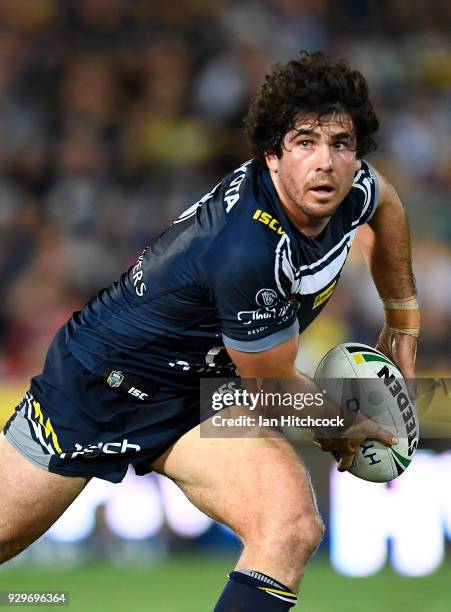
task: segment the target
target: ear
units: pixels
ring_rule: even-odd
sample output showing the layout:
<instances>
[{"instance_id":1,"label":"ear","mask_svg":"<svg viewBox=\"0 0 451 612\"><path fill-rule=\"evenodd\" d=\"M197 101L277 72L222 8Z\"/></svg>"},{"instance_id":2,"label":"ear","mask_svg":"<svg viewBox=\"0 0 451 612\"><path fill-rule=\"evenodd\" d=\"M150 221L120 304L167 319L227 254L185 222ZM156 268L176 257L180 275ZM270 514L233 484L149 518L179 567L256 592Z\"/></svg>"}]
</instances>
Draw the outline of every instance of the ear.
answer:
<instances>
[{"instance_id":1,"label":"ear","mask_svg":"<svg viewBox=\"0 0 451 612\"><path fill-rule=\"evenodd\" d=\"M356 158L355 170L356 172L360 170L362 166L362 160L358 158Z\"/></svg>"},{"instance_id":2,"label":"ear","mask_svg":"<svg viewBox=\"0 0 451 612\"><path fill-rule=\"evenodd\" d=\"M276 154L272 153L265 153L265 157L267 165L270 170L274 172L277 172L279 163L279 159Z\"/></svg>"}]
</instances>

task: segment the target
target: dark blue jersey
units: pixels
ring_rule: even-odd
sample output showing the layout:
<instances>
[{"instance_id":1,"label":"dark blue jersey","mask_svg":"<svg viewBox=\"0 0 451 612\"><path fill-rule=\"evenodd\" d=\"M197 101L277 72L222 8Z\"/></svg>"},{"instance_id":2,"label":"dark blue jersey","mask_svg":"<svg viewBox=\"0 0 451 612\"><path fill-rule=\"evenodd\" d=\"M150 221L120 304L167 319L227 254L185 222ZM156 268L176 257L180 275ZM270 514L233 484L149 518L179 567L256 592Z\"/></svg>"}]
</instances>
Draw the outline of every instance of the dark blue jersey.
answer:
<instances>
[{"instance_id":1,"label":"dark blue jersey","mask_svg":"<svg viewBox=\"0 0 451 612\"><path fill-rule=\"evenodd\" d=\"M351 189L320 236L312 239L297 231L288 219L280 202L268 170L258 170L250 160L229 175L201 200L187 210L142 253L135 265L122 275L118 282L103 290L68 321L66 329L69 350L90 371L103 374L109 366L143 377L155 379L173 377L180 381L190 376L229 375L233 369L223 344L240 350L253 352L266 350L301 332L314 320L334 291L358 226L369 220L377 204L377 179L369 164L363 162Z\"/></svg>"}]
</instances>

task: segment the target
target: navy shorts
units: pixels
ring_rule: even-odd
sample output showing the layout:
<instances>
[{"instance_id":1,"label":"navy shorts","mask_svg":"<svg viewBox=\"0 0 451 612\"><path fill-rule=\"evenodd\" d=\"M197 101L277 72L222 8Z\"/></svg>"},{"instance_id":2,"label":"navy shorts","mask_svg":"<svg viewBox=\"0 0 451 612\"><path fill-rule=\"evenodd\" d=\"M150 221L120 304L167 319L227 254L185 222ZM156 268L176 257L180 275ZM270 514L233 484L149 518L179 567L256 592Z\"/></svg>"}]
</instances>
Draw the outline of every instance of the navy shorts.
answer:
<instances>
[{"instance_id":1,"label":"navy shorts","mask_svg":"<svg viewBox=\"0 0 451 612\"><path fill-rule=\"evenodd\" d=\"M22 454L35 464L51 472L67 476L97 477L112 482L120 482L124 477L130 464L134 467L136 474L142 475L151 471L149 464L157 458L184 434L210 415L200 416L198 381L193 380L192 391L182 391L168 381L167 385L160 382L145 403L130 396L125 396L107 384L106 378L91 373L67 350L64 329L56 335L49 349L42 374L32 379L30 388L5 426L4 432L10 443Z\"/></svg>"}]
</instances>

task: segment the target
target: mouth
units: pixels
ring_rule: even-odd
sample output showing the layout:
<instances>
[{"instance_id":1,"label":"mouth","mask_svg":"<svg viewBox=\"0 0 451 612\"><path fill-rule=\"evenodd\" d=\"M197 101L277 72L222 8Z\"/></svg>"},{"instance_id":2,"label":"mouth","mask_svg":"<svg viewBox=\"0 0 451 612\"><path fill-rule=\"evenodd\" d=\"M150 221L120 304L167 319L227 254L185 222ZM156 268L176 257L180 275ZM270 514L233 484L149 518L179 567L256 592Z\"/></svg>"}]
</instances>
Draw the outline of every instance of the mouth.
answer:
<instances>
[{"instance_id":1,"label":"mouth","mask_svg":"<svg viewBox=\"0 0 451 612\"><path fill-rule=\"evenodd\" d=\"M318 184L313 187L312 187L308 190L311 191L317 195L323 197L327 197L335 193L335 189L332 184L326 183L321 183L323 184Z\"/></svg>"}]
</instances>

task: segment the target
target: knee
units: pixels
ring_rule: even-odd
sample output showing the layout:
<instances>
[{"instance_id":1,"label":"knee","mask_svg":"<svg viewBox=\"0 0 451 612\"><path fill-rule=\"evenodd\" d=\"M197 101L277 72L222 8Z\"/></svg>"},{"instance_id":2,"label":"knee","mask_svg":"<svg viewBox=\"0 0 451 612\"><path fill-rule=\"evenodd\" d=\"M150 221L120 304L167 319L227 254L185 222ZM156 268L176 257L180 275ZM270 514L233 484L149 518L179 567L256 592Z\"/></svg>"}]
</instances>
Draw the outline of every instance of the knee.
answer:
<instances>
[{"instance_id":1,"label":"knee","mask_svg":"<svg viewBox=\"0 0 451 612\"><path fill-rule=\"evenodd\" d=\"M304 563L318 549L324 534L324 524L320 516L314 507L306 509L294 504L285 506L277 513L266 516L260 524L257 529L253 529L247 543L259 541L259 548L263 547L274 554L279 550L281 555L289 555L293 559L297 558Z\"/></svg>"},{"instance_id":2,"label":"knee","mask_svg":"<svg viewBox=\"0 0 451 612\"><path fill-rule=\"evenodd\" d=\"M294 558L298 558L306 561L318 548L322 540L324 533L324 524L318 513L314 510L307 512L300 512L296 507L289 511L285 511L282 515L280 521L273 525L272 531L277 533L276 537L280 549L286 551Z\"/></svg>"},{"instance_id":3,"label":"knee","mask_svg":"<svg viewBox=\"0 0 451 612\"><path fill-rule=\"evenodd\" d=\"M311 556L319 547L323 538L325 528L321 517L315 510L309 514L299 516L293 520L293 537L296 548L304 553L307 558Z\"/></svg>"}]
</instances>

